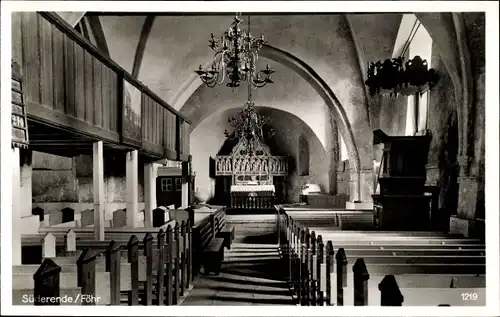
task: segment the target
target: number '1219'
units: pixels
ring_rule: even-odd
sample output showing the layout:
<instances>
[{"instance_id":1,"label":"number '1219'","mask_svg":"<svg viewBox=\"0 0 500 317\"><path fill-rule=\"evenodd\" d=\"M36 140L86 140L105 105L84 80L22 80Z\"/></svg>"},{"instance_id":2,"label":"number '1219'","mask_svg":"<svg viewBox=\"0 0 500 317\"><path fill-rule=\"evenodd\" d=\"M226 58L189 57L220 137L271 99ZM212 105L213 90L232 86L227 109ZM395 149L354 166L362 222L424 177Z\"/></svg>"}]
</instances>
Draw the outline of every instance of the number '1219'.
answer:
<instances>
[{"instance_id":1,"label":"number '1219'","mask_svg":"<svg viewBox=\"0 0 500 317\"><path fill-rule=\"evenodd\" d=\"M468 292L464 293L461 293L462 300L467 301L474 301L478 299L478 294L474 292Z\"/></svg>"}]
</instances>

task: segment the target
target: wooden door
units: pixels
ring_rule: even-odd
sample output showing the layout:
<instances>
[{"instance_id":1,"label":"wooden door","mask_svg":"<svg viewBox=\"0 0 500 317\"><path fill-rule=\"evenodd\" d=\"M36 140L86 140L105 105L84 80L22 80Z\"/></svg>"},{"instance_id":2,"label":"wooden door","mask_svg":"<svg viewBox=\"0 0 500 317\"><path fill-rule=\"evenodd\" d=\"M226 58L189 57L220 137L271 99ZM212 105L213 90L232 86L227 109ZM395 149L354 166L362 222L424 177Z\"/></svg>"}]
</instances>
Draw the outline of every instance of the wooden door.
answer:
<instances>
[{"instance_id":1,"label":"wooden door","mask_svg":"<svg viewBox=\"0 0 500 317\"><path fill-rule=\"evenodd\" d=\"M182 191L182 176L163 176L157 178L157 202L158 206L166 206L173 205L177 208L181 207Z\"/></svg>"}]
</instances>

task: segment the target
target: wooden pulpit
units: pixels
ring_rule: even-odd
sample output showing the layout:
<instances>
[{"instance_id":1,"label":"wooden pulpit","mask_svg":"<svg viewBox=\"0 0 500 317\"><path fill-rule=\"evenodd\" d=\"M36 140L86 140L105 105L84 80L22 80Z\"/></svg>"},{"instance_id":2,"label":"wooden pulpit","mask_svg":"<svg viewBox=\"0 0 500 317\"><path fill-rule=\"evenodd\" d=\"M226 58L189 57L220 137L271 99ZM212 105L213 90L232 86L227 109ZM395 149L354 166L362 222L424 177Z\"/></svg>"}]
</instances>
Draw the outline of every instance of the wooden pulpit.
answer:
<instances>
[{"instance_id":1,"label":"wooden pulpit","mask_svg":"<svg viewBox=\"0 0 500 317\"><path fill-rule=\"evenodd\" d=\"M424 188L426 177L426 172L425 168L431 139L429 135L417 136L389 136L377 129L374 133L374 144L382 143L384 147L378 180L380 188L379 194L373 195L374 207L374 218L375 226L382 230L428 230L430 226L430 208L431 196L426 194Z\"/></svg>"}]
</instances>

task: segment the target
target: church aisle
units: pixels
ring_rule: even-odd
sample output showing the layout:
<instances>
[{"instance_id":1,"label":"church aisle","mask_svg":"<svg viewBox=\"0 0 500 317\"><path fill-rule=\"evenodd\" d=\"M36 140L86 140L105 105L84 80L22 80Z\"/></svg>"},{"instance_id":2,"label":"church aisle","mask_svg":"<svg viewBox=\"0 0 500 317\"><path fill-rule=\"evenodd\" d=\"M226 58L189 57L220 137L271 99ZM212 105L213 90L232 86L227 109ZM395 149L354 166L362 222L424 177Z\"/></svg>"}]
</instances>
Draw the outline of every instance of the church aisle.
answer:
<instances>
[{"instance_id":1,"label":"church aisle","mask_svg":"<svg viewBox=\"0 0 500 317\"><path fill-rule=\"evenodd\" d=\"M201 275L194 287L183 302L183 306L198 305L295 305L287 285L283 280L277 246L266 244L233 243L230 250L225 250L225 256L219 276L212 275L208 276Z\"/></svg>"}]
</instances>

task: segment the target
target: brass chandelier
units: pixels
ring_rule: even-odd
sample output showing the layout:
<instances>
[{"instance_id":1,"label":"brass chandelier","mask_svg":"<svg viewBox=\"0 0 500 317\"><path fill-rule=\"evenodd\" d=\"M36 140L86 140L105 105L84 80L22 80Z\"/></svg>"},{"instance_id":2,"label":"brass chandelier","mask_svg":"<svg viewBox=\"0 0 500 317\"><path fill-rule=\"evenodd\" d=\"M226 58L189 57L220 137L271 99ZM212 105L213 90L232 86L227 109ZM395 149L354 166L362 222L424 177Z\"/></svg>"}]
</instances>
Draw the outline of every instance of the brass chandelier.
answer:
<instances>
[{"instance_id":1,"label":"brass chandelier","mask_svg":"<svg viewBox=\"0 0 500 317\"><path fill-rule=\"evenodd\" d=\"M270 75L274 72L268 64L265 69L259 71L255 71L254 66L258 59L258 52L266 42L263 35L257 39L250 34L250 15L248 18L248 32L239 28L243 20L240 13L234 17L234 21L229 28L220 39L216 39L212 32L209 46L216 52L210 69L204 70L201 64L195 72L208 87L213 87L224 82L226 77L230 80L226 85L233 88L239 87L241 83L247 81L255 88L259 88L263 87L269 83L273 83Z\"/></svg>"},{"instance_id":2,"label":"brass chandelier","mask_svg":"<svg viewBox=\"0 0 500 317\"><path fill-rule=\"evenodd\" d=\"M255 148L258 142L266 137L272 137L275 133L274 129L269 129L268 133L265 136L263 127L271 120L269 118L265 118L261 115L257 113L254 102L252 100L252 85L250 77L247 78L248 84L248 98L244 105L242 110L235 116L230 117L228 120L229 125L234 128L234 133L229 133L226 128L224 132L226 138L235 139L242 141L247 150L247 155L253 155L255 151Z\"/></svg>"}]
</instances>

